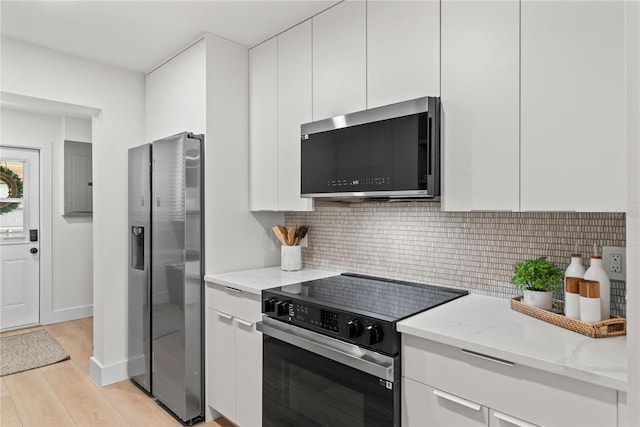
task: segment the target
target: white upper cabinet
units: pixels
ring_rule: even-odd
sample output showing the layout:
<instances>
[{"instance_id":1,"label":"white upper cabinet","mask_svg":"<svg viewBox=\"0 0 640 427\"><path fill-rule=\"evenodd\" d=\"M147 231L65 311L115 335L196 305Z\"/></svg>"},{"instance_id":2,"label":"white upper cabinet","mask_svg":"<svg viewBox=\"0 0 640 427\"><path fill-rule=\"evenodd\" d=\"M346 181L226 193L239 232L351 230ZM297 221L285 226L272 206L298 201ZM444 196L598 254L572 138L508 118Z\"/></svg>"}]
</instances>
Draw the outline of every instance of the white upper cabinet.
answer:
<instances>
[{"instance_id":1,"label":"white upper cabinet","mask_svg":"<svg viewBox=\"0 0 640 427\"><path fill-rule=\"evenodd\" d=\"M249 51L249 89L250 93L249 112L249 123L250 135L249 140L250 210L278 210L278 135L277 92L278 86L277 39L273 38L254 48Z\"/></svg>"},{"instance_id":2,"label":"white upper cabinet","mask_svg":"<svg viewBox=\"0 0 640 427\"><path fill-rule=\"evenodd\" d=\"M300 125L312 121L312 27L310 19L279 35L277 56L278 64L277 90L278 165L278 204L279 210L293 211L313 210L313 200L300 197L301 172L300 167Z\"/></svg>"},{"instance_id":3,"label":"white upper cabinet","mask_svg":"<svg viewBox=\"0 0 640 427\"><path fill-rule=\"evenodd\" d=\"M488 210L519 210L519 0L495 1L469 1L443 0L441 5L442 21L441 46L442 84L443 147L442 208L449 211Z\"/></svg>"},{"instance_id":4,"label":"white upper cabinet","mask_svg":"<svg viewBox=\"0 0 640 427\"><path fill-rule=\"evenodd\" d=\"M146 141L150 142L186 131L197 133L205 133L206 127L206 58L205 41L202 40L146 75Z\"/></svg>"},{"instance_id":5,"label":"white upper cabinet","mask_svg":"<svg viewBox=\"0 0 640 427\"><path fill-rule=\"evenodd\" d=\"M625 9L624 2L615 0L555 2L523 0L522 4L521 45L521 210L626 211L626 170Z\"/></svg>"},{"instance_id":6,"label":"white upper cabinet","mask_svg":"<svg viewBox=\"0 0 640 427\"><path fill-rule=\"evenodd\" d=\"M440 2L435 0L413 1L397 0L367 2L366 20L367 30L367 109L425 96L440 96Z\"/></svg>"},{"instance_id":7,"label":"white upper cabinet","mask_svg":"<svg viewBox=\"0 0 640 427\"><path fill-rule=\"evenodd\" d=\"M346 0L318 15L313 18L313 120L318 120L366 109L366 2L362 0Z\"/></svg>"},{"instance_id":8,"label":"white upper cabinet","mask_svg":"<svg viewBox=\"0 0 640 427\"><path fill-rule=\"evenodd\" d=\"M313 200L300 198L300 124L312 121L312 28L309 20L249 50L250 87L250 209L254 211L266 210L281 211L307 211L313 209Z\"/></svg>"}]
</instances>

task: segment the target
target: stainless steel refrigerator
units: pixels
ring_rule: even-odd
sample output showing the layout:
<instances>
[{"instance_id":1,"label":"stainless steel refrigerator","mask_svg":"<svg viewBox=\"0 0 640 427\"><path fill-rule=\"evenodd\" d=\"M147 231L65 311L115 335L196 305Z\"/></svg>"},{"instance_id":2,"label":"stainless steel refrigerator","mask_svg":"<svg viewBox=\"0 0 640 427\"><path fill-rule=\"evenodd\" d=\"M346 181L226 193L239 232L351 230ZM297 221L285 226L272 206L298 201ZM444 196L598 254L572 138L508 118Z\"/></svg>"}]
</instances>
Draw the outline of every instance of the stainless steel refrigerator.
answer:
<instances>
[{"instance_id":1,"label":"stainless steel refrigerator","mask_svg":"<svg viewBox=\"0 0 640 427\"><path fill-rule=\"evenodd\" d=\"M128 373L131 379L184 422L189 423L200 421L204 416L203 333L203 178L203 154L204 136L184 132L129 150L129 212L128 231L129 235L128 312L129 319L128 358Z\"/></svg>"}]
</instances>

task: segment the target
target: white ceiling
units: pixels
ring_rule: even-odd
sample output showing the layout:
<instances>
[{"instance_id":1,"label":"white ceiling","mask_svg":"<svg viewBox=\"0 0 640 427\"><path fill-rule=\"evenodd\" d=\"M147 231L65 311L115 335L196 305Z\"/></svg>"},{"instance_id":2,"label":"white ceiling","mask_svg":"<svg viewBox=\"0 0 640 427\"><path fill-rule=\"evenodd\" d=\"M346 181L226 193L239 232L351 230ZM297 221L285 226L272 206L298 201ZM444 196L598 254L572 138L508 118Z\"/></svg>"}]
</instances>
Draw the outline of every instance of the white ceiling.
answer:
<instances>
[{"instance_id":1,"label":"white ceiling","mask_svg":"<svg viewBox=\"0 0 640 427\"><path fill-rule=\"evenodd\" d=\"M202 32L209 32L251 47L316 14L339 2L335 0L287 0L283 1L253 0L147 1L101 0L51 1L0 0L1 35L135 71L145 72L150 70L197 38Z\"/></svg>"}]
</instances>

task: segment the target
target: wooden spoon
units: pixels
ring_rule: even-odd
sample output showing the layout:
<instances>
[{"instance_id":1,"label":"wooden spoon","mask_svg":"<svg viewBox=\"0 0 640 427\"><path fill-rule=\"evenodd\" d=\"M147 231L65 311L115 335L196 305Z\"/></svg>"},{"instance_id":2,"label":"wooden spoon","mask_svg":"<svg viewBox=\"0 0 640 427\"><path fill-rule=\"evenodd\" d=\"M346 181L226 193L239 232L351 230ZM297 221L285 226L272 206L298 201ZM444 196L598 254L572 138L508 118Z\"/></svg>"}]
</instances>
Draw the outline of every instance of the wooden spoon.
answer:
<instances>
[{"instance_id":1,"label":"wooden spoon","mask_svg":"<svg viewBox=\"0 0 640 427\"><path fill-rule=\"evenodd\" d=\"M274 226L272 229L275 235L282 244L286 246L286 239L281 230L279 227L280 226Z\"/></svg>"}]
</instances>

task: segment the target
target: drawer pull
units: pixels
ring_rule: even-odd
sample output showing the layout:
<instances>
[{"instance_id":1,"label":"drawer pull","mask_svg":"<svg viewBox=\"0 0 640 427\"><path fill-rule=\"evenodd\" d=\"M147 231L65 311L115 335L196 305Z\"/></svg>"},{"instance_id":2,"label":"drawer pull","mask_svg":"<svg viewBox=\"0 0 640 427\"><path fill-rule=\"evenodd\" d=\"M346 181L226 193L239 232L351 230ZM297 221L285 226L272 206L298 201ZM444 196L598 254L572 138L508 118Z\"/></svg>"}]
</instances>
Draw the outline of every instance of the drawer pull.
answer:
<instances>
[{"instance_id":1,"label":"drawer pull","mask_svg":"<svg viewBox=\"0 0 640 427\"><path fill-rule=\"evenodd\" d=\"M519 427L538 427L538 426L511 416L498 412L494 412L494 416L499 419Z\"/></svg>"},{"instance_id":2,"label":"drawer pull","mask_svg":"<svg viewBox=\"0 0 640 427\"><path fill-rule=\"evenodd\" d=\"M515 363L510 361L490 356L464 349L461 349L462 353L485 360L497 363L505 366L514 367Z\"/></svg>"},{"instance_id":3,"label":"drawer pull","mask_svg":"<svg viewBox=\"0 0 640 427\"><path fill-rule=\"evenodd\" d=\"M227 320L232 320L233 318L233 316L216 310L215 311L218 316Z\"/></svg>"},{"instance_id":4,"label":"drawer pull","mask_svg":"<svg viewBox=\"0 0 640 427\"><path fill-rule=\"evenodd\" d=\"M433 394L439 397L444 399L458 404L473 410L478 411L481 409L481 405L475 403L451 394L438 390L433 390Z\"/></svg>"},{"instance_id":5,"label":"drawer pull","mask_svg":"<svg viewBox=\"0 0 640 427\"><path fill-rule=\"evenodd\" d=\"M233 288L234 287L225 286L225 289L231 291L238 293L239 293L243 292L239 289Z\"/></svg>"},{"instance_id":6,"label":"drawer pull","mask_svg":"<svg viewBox=\"0 0 640 427\"><path fill-rule=\"evenodd\" d=\"M237 318L236 317L236 322L237 322L242 325L247 327L251 327L255 324L252 322L248 322L244 320Z\"/></svg>"}]
</instances>

